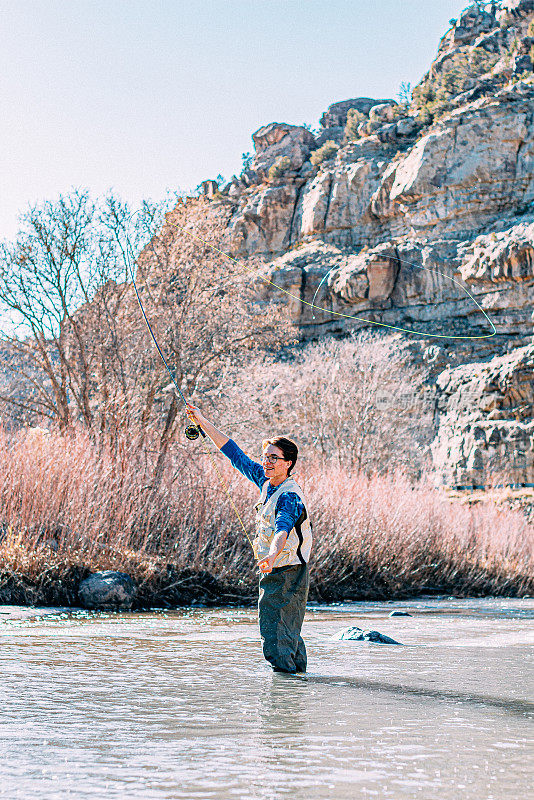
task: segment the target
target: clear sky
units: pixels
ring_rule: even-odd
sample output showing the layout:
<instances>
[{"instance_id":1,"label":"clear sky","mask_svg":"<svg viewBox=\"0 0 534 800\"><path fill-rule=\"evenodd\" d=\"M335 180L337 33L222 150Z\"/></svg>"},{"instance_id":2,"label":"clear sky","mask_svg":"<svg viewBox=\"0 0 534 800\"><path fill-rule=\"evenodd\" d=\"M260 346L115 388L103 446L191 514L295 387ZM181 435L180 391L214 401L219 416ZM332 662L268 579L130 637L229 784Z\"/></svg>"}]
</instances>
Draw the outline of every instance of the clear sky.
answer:
<instances>
[{"instance_id":1,"label":"clear sky","mask_svg":"<svg viewBox=\"0 0 534 800\"><path fill-rule=\"evenodd\" d=\"M111 188L136 205L142 197L161 198L169 190L189 191L203 180L222 173L227 178L241 170L241 153L252 150L251 133L265 123L276 121L317 126L321 113L333 102L357 96L395 97L402 80L416 84L428 67L451 17L456 17L467 3L450 0L135 0L0 0L0 80L2 87L0 158L0 238L14 238L17 228L17 215L39 199L53 198L75 186L89 188L96 196Z\"/></svg>"}]
</instances>

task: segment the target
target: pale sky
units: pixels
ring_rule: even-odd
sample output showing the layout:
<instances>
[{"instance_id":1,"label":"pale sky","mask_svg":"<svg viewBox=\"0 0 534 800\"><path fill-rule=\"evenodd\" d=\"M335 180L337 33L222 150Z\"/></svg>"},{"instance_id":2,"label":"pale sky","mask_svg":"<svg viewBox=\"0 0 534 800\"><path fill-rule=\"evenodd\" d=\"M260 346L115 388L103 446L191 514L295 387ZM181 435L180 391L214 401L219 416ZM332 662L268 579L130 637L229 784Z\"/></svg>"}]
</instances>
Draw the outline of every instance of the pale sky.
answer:
<instances>
[{"instance_id":1,"label":"pale sky","mask_svg":"<svg viewBox=\"0 0 534 800\"><path fill-rule=\"evenodd\" d=\"M401 80L416 84L428 67L451 17L457 17L466 3L449 0L188 0L0 0L2 112L0 148L0 239L16 236L18 214L40 199L52 199L74 187L84 187L97 196L111 188L135 205L144 197L159 199L168 191L192 191L201 180L222 174L228 179L241 171L241 153L253 150L251 132L272 121L317 125L321 113L333 102L359 96L396 97Z\"/></svg>"}]
</instances>

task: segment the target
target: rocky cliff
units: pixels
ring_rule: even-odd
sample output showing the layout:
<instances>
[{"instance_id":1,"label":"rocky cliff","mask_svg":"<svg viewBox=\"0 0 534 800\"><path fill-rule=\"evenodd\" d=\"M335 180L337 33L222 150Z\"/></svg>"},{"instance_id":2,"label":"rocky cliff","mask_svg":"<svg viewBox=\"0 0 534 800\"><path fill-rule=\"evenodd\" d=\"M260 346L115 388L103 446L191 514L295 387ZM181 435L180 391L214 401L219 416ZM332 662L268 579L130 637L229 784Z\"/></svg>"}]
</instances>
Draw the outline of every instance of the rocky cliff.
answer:
<instances>
[{"instance_id":1,"label":"rocky cliff","mask_svg":"<svg viewBox=\"0 0 534 800\"><path fill-rule=\"evenodd\" d=\"M534 43L534 0L510 0L468 7L440 40L437 55L426 74L403 104L390 99L354 98L332 104L321 117L319 131L273 121L252 135L256 154L243 173L213 195L213 203L232 207L225 247L239 258L262 257L267 275L300 298L311 300L322 280L316 303L337 312L446 338L408 336L413 357L426 366L425 378L433 387L436 411L436 439L432 448L437 476L448 485L478 485L488 483L492 472L506 473L512 483L534 483L534 315L534 79L531 55ZM292 307L304 339L366 327L366 323L320 313L295 301ZM496 330L494 337L488 323L463 286L491 318Z\"/></svg>"}]
</instances>

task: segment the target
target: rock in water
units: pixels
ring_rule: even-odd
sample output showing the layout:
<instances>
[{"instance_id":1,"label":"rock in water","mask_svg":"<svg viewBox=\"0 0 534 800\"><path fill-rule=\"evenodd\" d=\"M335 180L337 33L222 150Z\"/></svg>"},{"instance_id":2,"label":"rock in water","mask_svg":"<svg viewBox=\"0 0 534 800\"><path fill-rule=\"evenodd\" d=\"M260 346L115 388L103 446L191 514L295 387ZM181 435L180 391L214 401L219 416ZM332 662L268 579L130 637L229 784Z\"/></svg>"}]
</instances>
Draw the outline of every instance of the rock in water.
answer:
<instances>
[{"instance_id":1,"label":"rock in water","mask_svg":"<svg viewBox=\"0 0 534 800\"><path fill-rule=\"evenodd\" d=\"M367 630L362 632L361 637L362 640L371 642L375 643L390 644L398 645L403 644L377 631L371 630Z\"/></svg>"},{"instance_id":2,"label":"rock in water","mask_svg":"<svg viewBox=\"0 0 534 800\"><path fill-rule=\"evenodd\" d=\"M371 630L363 630L356 626L351 626L341 631L334 636L334 639L341 640L362 641L366 641L374 643L391 644L400 645L401 643L377 631Z\"/></svg>"},{"instance_id":3,"label":"rock in water","mask_svg":"<svg viewBox=\"0 0 534 800\"><path fill-rule=\"evenodd\" d=\"M413 616L409 613L405 611L397 610L393 610L395 611L390 612L389 617L396 617L400 616L407 617Z\"/></svg>"},{"instance_id":4,"label":"rock in water","mask_svg":"<svg viewBox=\"0 0 534 800\"><path fill-rule=\"evenodd\" d=\"M81 604L86 608L107 609L131 609L137 590L136 584L130 576L124 573L113 571L102 571L93 574L80 583L78 593Z\"/></svg>"},{"instance_id":5,"label":"rock in water","mask_svg":"<svg viewBox=\"0 0 534 800\"><path fill-rule=\"evenodd\" d=\"M351 626L336 633L333 638L337 640L352 639L357 639L359 634L363 633L362 629L356 626Z\"/></svg>"}]
</instances>

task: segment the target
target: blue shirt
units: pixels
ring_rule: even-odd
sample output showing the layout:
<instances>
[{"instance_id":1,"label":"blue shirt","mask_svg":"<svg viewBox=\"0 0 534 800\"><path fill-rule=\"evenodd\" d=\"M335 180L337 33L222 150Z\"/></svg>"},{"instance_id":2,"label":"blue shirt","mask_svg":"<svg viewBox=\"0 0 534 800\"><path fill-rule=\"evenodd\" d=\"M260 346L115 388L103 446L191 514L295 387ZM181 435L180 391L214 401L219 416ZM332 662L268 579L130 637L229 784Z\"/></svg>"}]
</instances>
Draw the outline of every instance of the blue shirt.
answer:
<instances>
[{"instance_id":1,"label":"blue shirt","mask_svg":"<svg viewBox=\"0 0 534 800\"><path fill-rule=\"evenodd\" d=\"M233 466L260 489L268 480L261 465L250 458L241 450L233 440L229 440L221 449L221 453L228 457ZM275 526L276 532L290 532L304 510L304 505L299 497L295 492L283 491L277 501L275 511ZM267 490L267 500L271 497L279 486L273 486L269 483Z\"/></svg>"}]
</instances>

